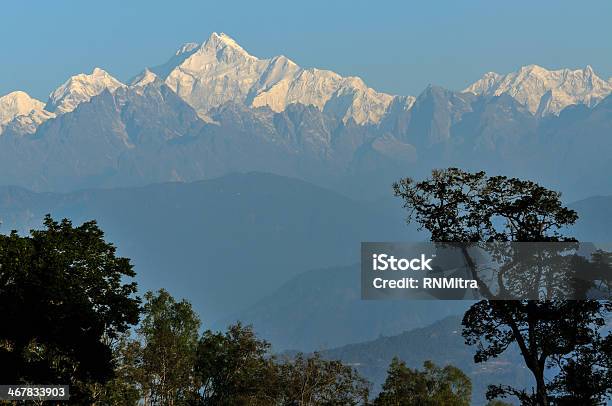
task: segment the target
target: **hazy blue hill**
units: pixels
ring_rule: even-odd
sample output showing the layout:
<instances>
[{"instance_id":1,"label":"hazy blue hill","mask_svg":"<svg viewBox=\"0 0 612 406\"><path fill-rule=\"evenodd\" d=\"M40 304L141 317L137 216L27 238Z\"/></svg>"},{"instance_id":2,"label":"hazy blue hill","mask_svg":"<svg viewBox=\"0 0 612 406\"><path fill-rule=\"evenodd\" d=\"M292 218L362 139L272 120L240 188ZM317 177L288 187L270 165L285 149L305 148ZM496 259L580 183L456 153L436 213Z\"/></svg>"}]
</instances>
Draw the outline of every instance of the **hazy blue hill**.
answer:
<instances>
[{"instance_id":1,"label":"hazy blue hill","mask_svg":"<svg viewBox=\"0 0 612 406\"><path fill-rule=\"evenodd\" d=\"M235 315L219 325L222 329L227 323L237 320L252 324L260 335L273 343L275 350L280 351L291 349L306 351L319 350L376 338L380 335L393 335L413 328L425 326L434 321L450 315L462 314L471 304L465 301L408 301L404 300L384 301L361 301L360 274L359 265L349 266L308 271L293 278L272 294L242 312Z\"/></svg>"},{"instance_id":2,"label":"hazy blue hill","mask_svg":"<svg viewBox=\"0 0 612 406\"><path fill-rule=\"evenodd\" d=\"M354 366L375 385L374 391L378 392L385 379L388 366L393 357L397 356L405 361L408 366L421 368L424 360L431 360L440 365L452 364L460 368L471 377L473 386L473 401L476 406L486 403L485 396L487 384L507 384L525 387L532 387L530 372L523 367L520 353L514 349L507 351L503 356L484 364L475 364L473 360L474 348L465 345L461 333L461 316L451 316L424 327L411 330L398 335L382 337L372 341L348 345L322 352L323 356L332 359L339 359Z\"/></svg>"},{"instance_id":3,"label":"hazy blue hill","mask_svg":"<svg viewBox=\"0 0 612 406\"><path fill-rule=\"evenodd\" d=\"M109 237L119 248L120 253L133 259L143 289L168 288L174 295L190 299L206 323L228 316L269 294L294 276L311 269L353 263L359 259L360 242L368 240L410 240L415 236L405 224L399 200L393 209L389 204L357 202L334 192L295 179L259 173L229 175L216 179L191 183L168 183L136 188L100 189L63 194L35 193L16 187L0 187L0 231L7 232L14 228L22 231L39 225L44 213L51 213L55 218L68 217L77 223L96 218Z\"/></svg>"},{"instance_id":4,"label":"hazy blue hill","mask_svg":"<svg viewBox=\"0 0 612 406\"><path fill-rule=\"evenodd\" d=\"M571 204L571 208L578 212L579 218L574 229L574 234L579 240L591 242L608 243L612 243L612 196L596 196L579 201Z\"/></svg>"}]
</instances>

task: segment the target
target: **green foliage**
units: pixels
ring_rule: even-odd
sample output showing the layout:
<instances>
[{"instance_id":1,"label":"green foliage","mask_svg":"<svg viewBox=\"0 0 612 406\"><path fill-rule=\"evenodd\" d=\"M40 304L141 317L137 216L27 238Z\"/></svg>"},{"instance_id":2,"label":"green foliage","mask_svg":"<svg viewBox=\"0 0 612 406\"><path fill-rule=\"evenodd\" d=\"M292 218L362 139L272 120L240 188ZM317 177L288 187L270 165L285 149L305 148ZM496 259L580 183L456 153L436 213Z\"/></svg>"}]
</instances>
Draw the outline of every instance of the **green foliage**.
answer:
<instances>
[{"instance_id":1,"label":"green foliage","mask_svg":"<svg viewBox=\"0 0 612 406\"><path fill-rule=\"evenodd\" d=\"M471 399L472 386L470 379L459 369L450 365L443 368L438 367L430 361L425 361L423 371L410 369L405 363L397 358L394 358L389 366L387 378L379 395L374 402L374 406L433 406L437 405L460 406L469 406Z\"/></svg>"},{"instance_id":2,"label":"green foliage","mask_svg":"<svg viewBox=\"0 0 612 406\"><path fill-rule=\"evenodd\" d=\"M200 384L198 405L286 405L305 406L328 405L348 406L367 403L370 384L353 369L337 361L323 360L318 353L308 357L298 353L294 358L280 362L269 353L270 344L256 337L251 327L238 324L229 327L225 333L205 332L200 340L195 370Z\"/></svg>"},{"instance_id":3,"label":"green foliage","mask_svg":"<svg viewBox=\"0 0 612 406\"><path fill-rule=\"evenodd\" d=\"M298 354L292 359L280 364L279 368L280 398L279 405L349 405L367 404L370 384L351 367L343 364L339 361L322 359L320 354L316 353L310 357L306 357L302 354Z\"/></svg>"},{"instance_id":4,"label":"green foliage","mask_svg":"<svg viewBox=\"0 0 612 406\"><path fill-rule=\"evenodd\" d=\"M195 385L193 374L193 367L195 362L200 322L190 303L184 300L178 302L166 291L162 289L155 294L151 292L145 293L145 303L143 311L143 319L137 331L138 340L128 344L124 351L126 360L137 364L131 375L139 385L141 393L146 405L184 405L193 396Z\"/></svg>"},{"instance_id":5,"label":"green foliage","mask_svg":"<svg viewBox=\"0 0 612 406\"><path fill-rule=\"evenodd\" d=\"M587 397L594 403L606 395L594 388L607 386L608 369L603 375L588 365L592 360L584 354L592 354L602 341L600 330L612 308L608 302L551 300L547 301L481 301L472 306L466 313L463 320L463 334L467 344L476 346L475 362L482 362L502 354L510 345L517 344L527 366L536 380L536 394L529 394L523 390L502 386L491 387L487 395L489 399L510 395L518 397L525 404L548 405L552 399L551 392L556 389L544 379L545 370L553 365L562 367L556 381L561 391L571 391L576 399ZM470 173L455 168L433 171L431 178L420 182L404 179L394 185L395 194L403 199L409 214L408 218L431 232L433 241L452 242L511 241L533 242L570 241L575 239L562 235L563 228L572 225L578 217L574 211L563 206L560 193L548 190L533 182L500 176L488 177L484 172ZM596 381L578 388L567 379L570 370L579 371L584 380L592 379ZM468 254L464 251L467 265L472 263ZM583 391L581 396L576 391Z\"/></svg>"},{"instance_id":6,"label":"green foliage","mask_svg":"<svg viewBox=\"0 0 612 406\"><path fill-rule=\"evenodd\" d=\"M104 241L104 235L95 222L88 222L76 228L67 220L58 223L48 216L44 220L45 229L31 232L29 236L23 237L14 232L7 236L0 235L0 312L3 318L0 329L0 382L71 384L72 403L87 403L93 399L92 386L104 383L113 378L112 342L138 321L139 301L135 296L136 284L122 282L134 276L129 259L115 256L115 246Z\"/></svg>"},{"instance_id":7,"label":"green foliage","mask_svg":"<svg viewBox=\"0 0 612 406\"><path fill-rule=\"evenodd\" d=\"M276 380L276 367L272 358L267 355L270 345L266 341L258 339L250 326L244 326L237 324L229 327L225 333L206 331L199 341L197 349L197 357L195 365L196 376L200 385L199 391L201 395L198 404L205 405L238 405L247 404L256 405L273 404L273 400L278 396Z\"/></svg>"}]
</instances>

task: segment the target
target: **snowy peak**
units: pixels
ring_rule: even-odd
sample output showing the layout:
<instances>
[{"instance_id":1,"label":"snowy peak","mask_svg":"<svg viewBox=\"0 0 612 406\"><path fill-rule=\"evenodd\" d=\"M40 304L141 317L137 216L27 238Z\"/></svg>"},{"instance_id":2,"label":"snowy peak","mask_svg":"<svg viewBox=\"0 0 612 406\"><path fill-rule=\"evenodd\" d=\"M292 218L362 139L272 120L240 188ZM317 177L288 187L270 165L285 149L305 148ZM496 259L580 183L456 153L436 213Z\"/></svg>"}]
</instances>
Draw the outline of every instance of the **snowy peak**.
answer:
<instances>
[{"instance_id":1,"label":"snowy peak","mask_svg":"<svg viewBox=\"0 0 612 406\"><path fill-rule=\"evenodd\" d=\"M493 96L498 96L502 94L508 94L527 107L532 114L537 114L542 116L552 114L558 115L562 109L570 105L583 104L592 107L612 92L612 83L599 78L595 73L590 65L582 69L572 70L568 69L554 70L549 70L537 65L528 65L521 68L517 71L504 76L491 72L486 74L479 80L464 90L478 95Z\"/></svg>"},{"instance_id":2,"label":"snowy peak","mask_svg":"<svg viewBox=\"0 0 612 406\"><path fill-rule=\"evenodd\" d=\"M42 111L45 104L38 100L31 97L26 93L22 91L14 91L4 96L0 97L0 126L8 123L18 116L27 115L34 111Z\"/></svg>"},{"instance_id":3,"label":"snowy peak","mask_svg":"<svg viewBox=\"0 0 612 406\"><path fill-rule=\"evenodd\" d=\"M187 43L186 43L182 46L176 51L175 56L179 56L193 52L195 50L200 47L200 44L193 42L189 42Z\"/></svg>"},{"instance_id":4,"label":"snowy peak","mask_svg":"<svg viewBox=\"0 0 612 406\"><path fill-rule=\"evenodd\" d=\"M192 45L184 52L193 52L182 60L172 57L177 63L165 78L165 83L196 110L202 117L206 117L211 110L227 102L239 102L251 107L267 107L277 112L285 110L288 105L295 103L314 106L321 110L329 111L346 121L353 119L357 124L378 123L394 97L368 88L361 79L353 77L345 78L331 71L315 69L303 69L285 56L277 56L270 59L260 59L251 55L233 39L225 34L212 33L208 39L195 51Z\"/></svg>"},{"instance_id":5,"label":"snowy peak","mask_svg":"<svg viewBox=\"0 0 612 406\"><path fill-rule=\"evenodd\" d=\"M239 54L253 58L248 52L243 49L236 41L224 33L218 34L214 31L207 40L203 43L202 48L204 50L217 52L221 51L230 50Z\"/></svg>"},{"instance_id":6,"label":"snowy peak","mask_svg":"<svg viewBox=\"0 0 612 406\"><path fill-rule=\"evenodd\" d=\"M87 102L93 97L100 94L105 90L113 92L119 88L125 87L125 85L100 68L95 68L91 74L80 74L73 76L51 94L48 102L46 108L49 111L61 114L73 111L80 103Z\"/></svg>"},{"instance_id":7,"label":"snowy peak","mask_svg":"<svg viewBox=\"0 0 612 406\"><path fill-rule=\"evenodd\" d=\"M147 68L142 72L142 73L138 75L131 81L130 86L140 88L144 87L151 83L155 82L158 79L157 75Z\"/></svg>"},{"instance_id":8,"label":"snowy peak","mask_svg":"<svg viewBox=\"0 0 612 406\"><path fill-rule=\"evenodd\" d=\"M471 85L467 88L462 91L467 92L473 93L478 95L485 94L490 94L491 90L495 88L503 78L503 76L494 72L487 72L481 79Z\"/></svg>"},{"instance_id":9,"label":"snowy peak","mask_svg":"<svg viewBox=\"0 0 612 406\"><path fill-rule=\"evenodd\" d=\"M0 97L0 135L8 128L11 128L13 133L22 134L31 134L35 132L38 126L48 119L55 117L55 114L44 110L45 104L38 100L31 97L26 93L21 91L16 91Z\"/></svg>"}]
</instances>

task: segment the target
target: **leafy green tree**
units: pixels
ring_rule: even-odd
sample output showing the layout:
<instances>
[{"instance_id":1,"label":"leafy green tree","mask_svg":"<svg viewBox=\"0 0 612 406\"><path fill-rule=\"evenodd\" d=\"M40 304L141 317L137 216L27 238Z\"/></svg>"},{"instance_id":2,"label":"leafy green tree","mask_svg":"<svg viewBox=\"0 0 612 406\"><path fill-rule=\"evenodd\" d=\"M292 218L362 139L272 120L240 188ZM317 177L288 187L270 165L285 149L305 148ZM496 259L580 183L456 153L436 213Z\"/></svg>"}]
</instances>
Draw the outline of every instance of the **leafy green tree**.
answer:
<instances>
[{"instance_id":1,"label":"leafy green tree","mask_svg":"<svg viewBox=\"0 0 612 406\"><path fill-rule=\"evenodd\" d=\"M437 405L460 406L466 406L470 404L472 388L470 379L459 369L453 366L438 367L430 361L425 361L423 371L415 370L408 368L404 361L394 358L389 367L387 377L380 393L374 402L374 406L432 406Z\"/></svg>"},{"instance_id":2,"label":"leafy green tree","mask_svg":"<svg viewBox=\"0 0 612 406\"><path fill-rule=\"evenodd\" d=\"M513 241L534 242L576 241L562 234L564 229L574 223L578 217L576 212L563 206L560 193L549 190L533 182L499 176L489 177L483 172L471 173L455 168L432 171L432 177L418 183L407 177L394 185L395 194L402 198L409 213L407 221L415 221L430 232L432 241L447 242ZM533 375L536 383L536 394L528 394L523 390L502 386L491 387L487 395L489 399L511 395L517 396L525 404L549 405L551 388L545 380L545 370L554 363L559 364L569 360L580 362L579 351L588 351L591 345L601 340L600 331L611 308L609 302L552 300L546 301L484 301L474 304L466 313L463 320L463 334L468 344L476 346L475 362L481 362L500 355L512 345L517 345L527 367ZM467 264L471 266L471 259L464 249ZM597 377L591 370L590 376Z\"/></svg>"},{"instance_id":3,"label":"leafy green tree","mask_svg":"<svg viewBox=\"0 0 612 406\"><path fill-rule=\"evenodd\" d=\"M92 385L105 383L114 377L114 367L111 343L138 321L139 301L135 296L136 284L128 281L134 274L129 259L116 256L115 247L104 240L104 234L93 220L75 228L69 220L58 222L46 215L43 230L32 230L29 236L21 237L15 231L8 235L0 235L0 313L4 319L0 326L0 383L71 384L71 404L91 404L95 399L91 389Z\"/></svg>"},{"instance_id":4,"label":"leafy green tree","mask_svg":"<svg viewBox=\"0 0 612 406\"><path fill-rule=\"evenodd\" d=\"M250 326L243 326L239 323L229 327L225 333L206 331L200 339L198 344L195 368L196 377L199 383L199 398L196 403L200 405L269 405L274 403L278 397L277 369L272 357L268 356L270 344L264 340L258 339Z\"/></svg>"},{"instance_id":5,"label":"leafy green tree","mask_svg":"<svg viewBox=\"0 0 612 406\"><path fill-rule=\"evenodd\" d=\"M156 293L146 292L142 323L137 330L138 340L131 343L124 348L125 364L129 369L128 377L139 383L142 397L146 405L162 405L175 406L187 404L195 393L194 366L198 341L198 330L200 326L200 322L190 303L184 300L178 302L166 291L162 289Z\"/></svg>"},{"instance_id":6,"label":"leafy green tree","mask_svg":"<svg viewBox=\"0 0 612 406\"><path fill-rule=\"evenodd\" d=\"M143 395L138 382L142 380L142 348L139 342L131 337L130 333L126 333L115 343L113 351L115 360L115 377L99 389L100 395L94 406L138 406Z\"/></svg>"},{"instance_id":7,"label":"leafy green tree","mask_svg":"<svg viewBox=\"0 0 612 406\"><path fill-rule=\"evenodd\" d=\"M360 376L352 367L348 366L337 360L325 360L321 358L320 354L316 353L312 356L306 357L302 354L297 354L294 358L279 365L280 398L278 404L302 406L313 405L344 405L348 406L362 404L367 404L369 392L370 383Z\"/></svg>"}]
</instances>

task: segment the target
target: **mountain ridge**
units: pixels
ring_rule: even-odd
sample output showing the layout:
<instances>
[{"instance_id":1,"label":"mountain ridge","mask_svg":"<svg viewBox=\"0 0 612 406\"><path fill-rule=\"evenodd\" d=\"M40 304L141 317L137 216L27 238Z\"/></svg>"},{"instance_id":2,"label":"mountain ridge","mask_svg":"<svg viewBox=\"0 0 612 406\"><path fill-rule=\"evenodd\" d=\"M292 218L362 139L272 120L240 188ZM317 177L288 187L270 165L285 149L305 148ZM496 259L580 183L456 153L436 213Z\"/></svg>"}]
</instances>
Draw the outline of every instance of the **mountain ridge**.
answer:
<instances>
[{"instance_id":1,"label":"mountain ridge","mask_svg":"<svg viewBox=\"0 0 612 406\"><path fill-rule=\"evenodd\" d=\"M612 169L606 152L612 153L612 139L607 137L612 121L611 95L600 101L607 88L591 69L551 71L532 65L506 76L490 73L465 93L430 85L418 97L386 95L368 87L361 79L314 68L304 70L283 55L263 60L251 55L228 35L213 33L203 44L185 43L166 64L145 70L126 85L98 67L90 74L75 75L53 92L45 108L4 109L5 124L0 127L0 184L14 183L39 191L65 191L88 187L133 186L166 181L189 181L214 178L230 172L261 171L296 177L357 196L369 193L375 198L401 176L425 177L433 168L453 166L511 176L527 177L564 192L574 199L600 193L612 193L612 186L604 173ZM529 102L521 99L530 88L535 89ZM555 114L559 103L573 102Z\"/></svg>"},{"instance_id":2,"label":"mountain ridge","mask_svg":"<svg viewBox=\"0 0 612 406\"><path fill-rule=\"evenodd\" d=\"M243 103L252 108L267 106L277 113L294 103L316 106L320 110L335 115L345 122L351 120L360 125L379 124L390 112L394 104L404 102L409 110L416 98L412 96L400 96L379 92L367 86L361 78L353 76L343 77L329 70L313 68L302 68L284 55L261 59L251 55L227 34L213 32L206 41L199 43L187 43L181 46L167 62L152 68L146 68L140 75L152 72L195 109L206 122L210 111L229 101ZM567 69L549 70L537 65L524 65L517 71L502 75L490 71L462 91L482 96L496 96L508 94L527 107L532 114L542 116L559 114L564 107L583 104L593 107L612 91L612 78L606 81L597 76L591 66L576 70ZM74 110L78 104L88 101L106 89L112 92L125 85L100 68L95 68L91 74L80 74L73 76L51 93L43 115L30 121L29 133L48 118L53 118L48 113L63 114ZM0 103L0 117L10 115ZM126 83L135 84L133 79Z\"/></svg>"}]
</instances>

